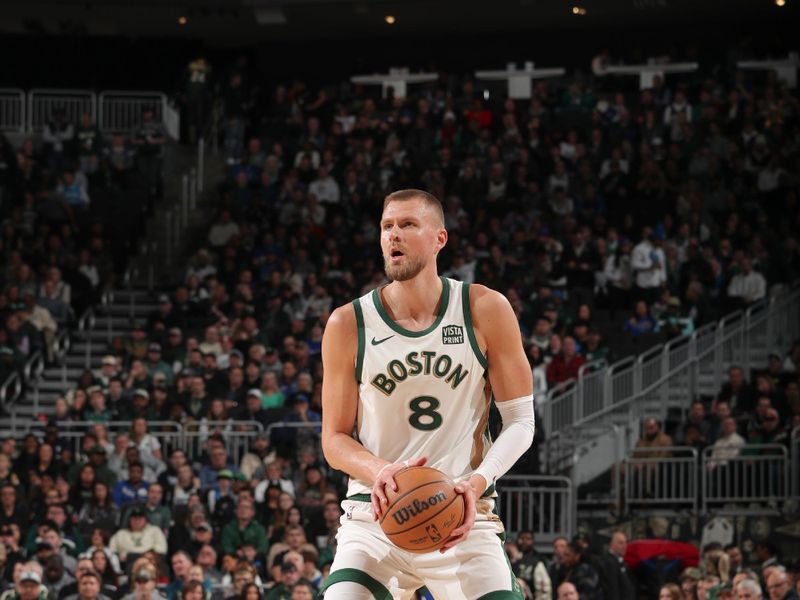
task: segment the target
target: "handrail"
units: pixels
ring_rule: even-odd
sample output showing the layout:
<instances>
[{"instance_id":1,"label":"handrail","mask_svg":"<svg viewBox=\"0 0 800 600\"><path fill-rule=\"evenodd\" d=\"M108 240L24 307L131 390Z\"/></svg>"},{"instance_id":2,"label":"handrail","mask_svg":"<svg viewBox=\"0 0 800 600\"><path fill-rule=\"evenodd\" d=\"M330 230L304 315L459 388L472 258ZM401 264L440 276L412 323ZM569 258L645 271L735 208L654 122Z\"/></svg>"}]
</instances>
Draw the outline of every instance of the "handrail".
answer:
<instances>
[{"instance_id":1,"label":"handrail","mask_svg":"<svg viewBox=\"0 0 800 600\"><path fill-rule=\"evenodd\" d=\"M8 406L13 405L22 393L22 383L18 372L15 371L9 374L9 375L0 387L0 410L5 411ZM14 391L10 396L8 392L10 386L14 386Z\"/></svg>"},{"instance_id":2,"label":"handrail","mask_svg":"<svg viewBox=\"0 0 800 600\"><path fill-rule=\"evenodd\" d=\"M36 351L27 360L23 368L23 372L25 381L28 382L32 381L32 373L35 371L36 378L40 375L44 369L44 359L41 351Z\"/></svg>"},{"instance_id":3,"label":"handrail","mask_svg":"<svg viewBox=\"0 0 800 600\"><path fill-rule=\"evenodd\" d=\"M600 358L595 360L585 363L579 367L578 372L578 379L580 379L585 373L590 372L594 372L608 365L607 359Z\"/></svg>"}]
</instances>

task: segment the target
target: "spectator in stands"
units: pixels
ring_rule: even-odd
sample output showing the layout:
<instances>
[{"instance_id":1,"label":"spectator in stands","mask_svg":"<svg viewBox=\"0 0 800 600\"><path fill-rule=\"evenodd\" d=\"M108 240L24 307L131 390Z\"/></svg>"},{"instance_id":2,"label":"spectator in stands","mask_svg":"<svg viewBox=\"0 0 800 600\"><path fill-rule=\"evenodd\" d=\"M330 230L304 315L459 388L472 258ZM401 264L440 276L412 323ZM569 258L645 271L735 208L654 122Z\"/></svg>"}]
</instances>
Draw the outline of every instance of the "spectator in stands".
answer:
<instances>
[{"instance_id":1,"label":"spectator in stands","mask_svg":"<svg viewBox=\"0 0 800 600\"><path fill-rule=\"evenodd\" d=\"M48 596L48 591L42 582L41 567L37 563L29 563L22 564L18 577L15 577L15 586L12 592L8 597L8 600L47 600Z\"/></svg>"},{"instance_id":2,"label":"spectator in stands","mask_svg":"<svg viewBox=\"0 0 800 600\"><path fill-rule=\"evenodd\" d=\"M548 383L551 387L567 380L577 378L579 369L586 362L585 358L577 354L575 339L569 336L565 336L563 340L563 346L561 352L553 358L547 368L547 375Z\"/></svg>"},{"instance_id":3,"label":"spectator in stands","mask_svg":"<svg viewBox=\"0 0 800 600\"><path fill-rule=\"evenodd\" d=\"M751 385L746 381L744 372L742 368L738 366L731 366L728 371L728 382L724 384L717 396L717 400L724 400L728 402L731 408L732 414L738 417L747 417L753 409L755 404L755 393Z\"/></svg>"},{"instance_id":4,"label":"spectator in stands","mask_svg":"<svg viewBox=\"0 0 800 600\"><path fill-rule=\"evenodd\" d=\"M559 585L557 591L557 600L582 600L582 596L579 596L576 586L572 582L566 581Z\"/></svg>"},{"instance_id":5,"label":"spectator in stands","mask_svg":"<svg viewBox=\"0 0 800 600\"><path fill-rule=\"evenodd\" d=\"M601 557L598 565L601 584L605 598L616 598L620 600L636 600L636 590L623 559L627 548L627 538L623 532L617 531L612 533L607 552Z\"/></svg>"},{"instance_id":6,"label":"spectator in stands","mask_svg":"<svg viewBox=\"0 0 800 600\"><path fill-rule=\"evenodd\" d=\"M147 563L143 563L132 572L133 591L122 597L122 600L162 600L162 596L156 588L156 571L154 567Z\"/></svg>"},{"instance_id":7,"label":"spectator in stands","mask_svg":"<svg viewBox=\"0 0 800 600\"><path fill-rule=\"evenodd\" d=\"M209 451L209 464L203 465L199 472L199 480L201 489L208 489L215 486L218 474L221 470L226 469L235 475L239 474L239 468L230 462L227 452L222 441L216 441Z\"/></svg>"},{"instance_id":8,"label":"spectator in stands","mask_svg":"<svg viewBox=\"0 0 800 600\"><path fill-rule=\"evenodd\" d=\"M138 166L151 199L159 195L162 175L163 147L166 142L166 132L162 124L155 119L155 113L152 106L146 105L142 110L140 125L132 136L131 142L137 149L137 158Z\"/></svg>"},{"instance_id":9,"label":"spectator in stands","mask_svg":"<svg viewBox=\"0 0 800 600\"><path fill-rule=\"evenodd\" d=\"M577 543L573 542L567 545L563 554L561 566L557 572L555 584L559 589L564 582L571 582L575 587L581 600L587 599L591 600L602 597L602 592L600 588L600 579L596 570L587 562L583 558L583 549Z\"/></svg>"},{"instance_id":10,"label":"spectator in stands","mask_svg":"<svg viewBox=\"0 0 800 600\"><path fill-rule=\"evenodd\" d=\"M738 305L746 307L766 296L766 281L763 275L753 269L752 260L751 256L745 256L740 260L741 271L732 278L728 286L727 291L729 298L738 302Z\"/></svg>"},{"instance_id":11,"label":"spectator in stands","mask_svg":"<svg viewBox=\"0 0 800 600\"><path fill-rule=\"evenodd\" d=\"M167 553L167 541L161 529L148 523L146 511L140 507L135 507L129 512L128 527L119 529L111 538L109 542L110 549L123 561L127 561L129 555L135 558L151 550L162 556Z\"/></svg>"},{"instance_id":12,"label":"spectator in stands","mask_svg":"<svg viewBox=\"0 0 800 600\"><path fill-rule=\"evenodd\" d=\"M711 425L706 417L705 405L701 400L696 400L692 402L689 412L687 421L682 426L683 432L679 437L679 441L686 443L686 428L690 425L694 426L697 430L701 438L705 440L709 439L711 429Z\"/></svg>"},{"instance_id":13,"label":"spectator in stands","mask_svg":"<svg viewBox=\"0 0 800 600\"><path fill-rule=\"evenodd\" d=\"M635 306L634 314L625 324L624 331L634 337L646 334L658 332L658 323L650 314L646 301L638 301Z\"/></svg>"},{"instance_id":14,"label":"spectator in stands","mask_svg":"<svg viewBox=\"0 0 800 600\"><path fill-rule=\"evenodd\" d=\"M241 547L246 544L252 544L259 555L267 552L267 543L266 532L261 524L254 520L255 510L252 502L241 500L236 509L236 518L227 525L222 532L222 549L225 554L239 555Z\"/></svg>"},{"instance_id":15,"label":"spectator in stands","mask_svg":"<svg viewBox=\"0 0 800 600\"><path fill-rule=\"evenodd\" d=\"M646 226L642 231L642 241L634 247L631 257L631 267L635 274L636 293L640 298L649 303L656 300L662 287L667 282L666 259L662 246L665 235L660 231L654 233L652 228Z\"/></svg>"},{"instance_id":16,"label":"spectator in stands","mask_svg":"<svg viewBox=\"0 0 800 600\"><path fill-rule=\"evenodd\" d=\"M766 581L766 587L770 600L798 600L798 595L797 590L793 588L791 578L787 572L775 569L768 577Z\"/></svg>"},{"instance_id":17,"label":"spectator in stands","mask_svg":"<svg viewBox=\"0 0 800 600\"><path fill-rule=\"evenodd\" d=\"M131 503L139 501L143 502L146 501L149 483L143 480L144 468L141 462L131 462L128 466L128 476L127 480L121 480L117 482L112 493L112 497L114 504L121 509ZM125 451L127 452L133 447L130 447Z\"/></svg>"},{"instance_id":18,"label":"spectator in stands","mask_svg":"<svg viewBox=\"0 0 800 600\"><path fill-rule=\"evenodd\" d=\"M721 435L714 443L711 458L708 464L709 471L726 465L728 461L737 457L746 443L744 439L737 433L736 422L732 417L728 417L722 422Z\"/></svg>"},{"instance_id":19,"label":"spectator in stands","mask_svg":"<svg viewBox=\"0 0 800 600\"><path fill-rule=\"evenodd\" d=\"M661 427L657 420L653 417L647 417L643 422L643 436L637 442L635 448L640 449L649 449L668 448L674 445L671 437L662 431ZM644 458L666 458L671 456L671 452L665 451L649 452L638 454ZM636 457L636 452L633 453Z\"/></svg>"},{"instance_id":20,"label":"spectator in stands","mask_svg":"<svg viewBox=\"0 0 800 600\"><path fill-rule=\"evenodd\" d=\"M761 600L763 597L761 588L757 582L749 579L745 579L737 584L736 588L737 600Z\"/></svg>"},{"instance_id":21,"label":"spectator in stands","mask_svg":"<svg viewBox=\"0 0 800 600\"><path fill-rule=\"evenodd\" d=\"M684 595L680 587L673 583L665 584L660 590L658 600L685 600Z\"/></svg>"},{"instance_id":22,"label":"spectator in stands","mask_svg":"<svg viewBox=\"0 0 800 600\"><path fill-rule=\"evenodd\" d=\"M74 126L67 117L66 111L63 106L58 106L53 110L51 118L45 125L42 135L42 139L44 146L44 153L50 167L55 170L59 169L64 165L68 155L72 149L71 147L75 134L75 130Z\"/></svg>"}]
</instances>

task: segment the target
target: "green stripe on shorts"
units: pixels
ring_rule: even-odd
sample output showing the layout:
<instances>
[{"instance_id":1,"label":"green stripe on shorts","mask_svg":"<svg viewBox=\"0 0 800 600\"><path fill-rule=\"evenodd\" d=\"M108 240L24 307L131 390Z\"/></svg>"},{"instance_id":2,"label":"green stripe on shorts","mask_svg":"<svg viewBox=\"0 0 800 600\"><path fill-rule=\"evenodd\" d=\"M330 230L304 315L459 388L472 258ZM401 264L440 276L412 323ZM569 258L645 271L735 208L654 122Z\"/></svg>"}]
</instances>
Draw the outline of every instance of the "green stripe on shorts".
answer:
<instances>
[{"instance_id":1,"label":"green stripe on shorts","mask_svg":"<svg viewBox=\"0 0 800 600\"><path fill-rule=\"evenodd\" d=\"M371 502L371 498L370 494L356 494L346 497L346 500L350 501L365 502Z\"/></svg>"},{"instance_id":2,"label":"green stripe on shorts","mask_svg":"<svg viewBox=\"0 0 800 600\"><path fill-rule=\"evenodd\" d=\"M344 568L333 571L325 581L320 591L322 597L328 588L336 583L345 582L350 582L359 584L368 589L376 600L392 600L392 595L385 586L365 572L361 570L353 568Z\"/></svg>"}]
</instances>

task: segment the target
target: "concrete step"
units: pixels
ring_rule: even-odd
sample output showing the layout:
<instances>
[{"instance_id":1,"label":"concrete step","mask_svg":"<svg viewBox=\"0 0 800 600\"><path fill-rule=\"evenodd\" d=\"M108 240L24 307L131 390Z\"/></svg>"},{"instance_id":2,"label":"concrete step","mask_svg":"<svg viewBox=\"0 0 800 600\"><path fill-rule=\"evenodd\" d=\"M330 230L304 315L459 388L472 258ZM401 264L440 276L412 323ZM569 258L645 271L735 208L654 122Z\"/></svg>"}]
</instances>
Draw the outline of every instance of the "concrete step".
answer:
<instances>
[{"instance_id":1,"label":"concrete step","mask_svg":"<svg viewBox=\"0 0 800 600\"><path fill-rule=\"evenodd\" d=\"M37 382L37 386L40 392L51 392L63 394L71 387L74 385L73 381L68 380L67 383L66 390L62 379L56 380L41 380Z\"/></svg>"},{"instance_id":2,"label":"concrete step","mask_svg":"<svg viewBox=\"0 0 800 600\"><path fill-rule=\"evenodd\" d=\"M130 320L131 308L129 303L120 302L108 305L100 310L98 314L103 316L108 315L115 317L126 317ZM158 303L146 302L137 302L133 307L134 318L146 318L150 313L158 308Z\"/></svg>"},{"instance_id":3,"label":"concrete step","mask_svg":"<svg viewBox=\"0 0 800 600\"><path fill-rule=\"evenodd\" d=\"M65 359L65 363L68 368L85 367L85 354L70 354ZM101 365L102 358L95 353L95 355L90 357L90 370L98 369Z\"/></svg>"},{"instance_id":4,"label":"concrete step","mask_svg":"<svg viewBox=\"0 0 800 600\"><path fill-rule=\"evenodd\" d=\"M94 331L102 330L107 331L109 327L113 330L129 330L134 326L136 318L135 317L133 322L127 314L124 316L96 316Z\"/></svg>"},{"instance_id":5,"label":"concrete step","mask_svg":"<svg viewBox=\"0 0 800 600\"><path fill-rule=\"evenodd\" d=\"M77 380L86 369L80 368L69 368L65 369L59 368L48 368L43 372L39 381L52 381L57 380L62 381L65 376L67 381Z\"/></svg>"}]
</instances>

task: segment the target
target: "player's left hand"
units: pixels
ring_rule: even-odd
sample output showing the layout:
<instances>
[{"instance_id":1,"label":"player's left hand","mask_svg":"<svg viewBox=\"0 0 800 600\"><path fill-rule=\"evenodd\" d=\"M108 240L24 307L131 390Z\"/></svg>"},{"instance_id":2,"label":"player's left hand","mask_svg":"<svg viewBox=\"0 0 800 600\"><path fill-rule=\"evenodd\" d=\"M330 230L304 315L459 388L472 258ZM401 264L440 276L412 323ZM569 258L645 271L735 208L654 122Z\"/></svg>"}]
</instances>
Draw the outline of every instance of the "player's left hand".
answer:
<instances>
[{"instance_id":1,"label":"player's left hand","mask_svg":"<svg viewBox=\"0 0 800 600\"><path fill-rule=\"evenodd\" d=\"M476 508L477 501L481 496L488 486L486 481L483 476L477 474L470 476L469 480L458 483L455 487L455 491L464 496L465 509L463 522L459 527L452 531L450 537L440 551L442 553L465 540L473 526L475 522Z\"/></svg>"}]
</instances>

